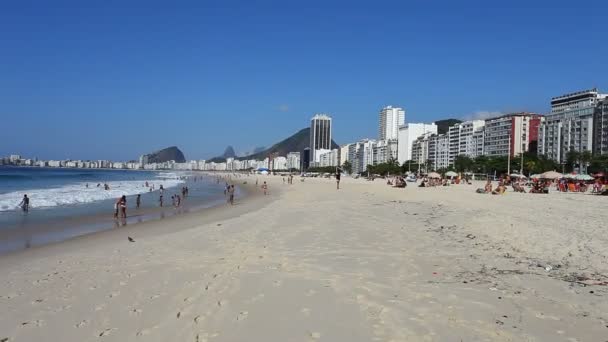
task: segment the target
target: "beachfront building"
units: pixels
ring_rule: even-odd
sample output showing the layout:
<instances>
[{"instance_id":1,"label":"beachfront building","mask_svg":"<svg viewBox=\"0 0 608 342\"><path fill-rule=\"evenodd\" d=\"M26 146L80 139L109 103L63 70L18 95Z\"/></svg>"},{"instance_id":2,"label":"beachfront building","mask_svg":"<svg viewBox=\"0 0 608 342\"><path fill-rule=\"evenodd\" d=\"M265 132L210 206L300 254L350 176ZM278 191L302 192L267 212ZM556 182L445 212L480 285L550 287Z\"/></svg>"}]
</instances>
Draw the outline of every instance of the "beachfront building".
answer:
<instances>
[{"instance_id":1,"label":"beachfront building","mask_svg":"<svg viewBox=\"0 0 608 342\"><path fill-rule=\"evenodd\" d=\"M544 122L540 125L538 141L538 153L545 155L559 163L565 162L568 151L573 151L580 152L593 150L594 115L599 102L606 98L608 94L600 94L597 89L591 89L563 95L551 98L551 113L545 117Z\"/></svg>"},{"instance_id":2,"label":"beachfront building","mask_svg":"<svg viewBox=\"0 0 608 342\"><path fill-rule=\"evenodd\" d=\"M464 155L473 158L483 154L483 132L485 124L485 120L472 120L463 122L450 126L448 131L449 149L448 164L453 166L455 158L459 155Z\"/></svg>"},{"instance_id":3,"label":"beachfront building","mask_svg":"<svg viewBox=\"0 0 608 342\"><path fill-rule=\"evenodd\" d=\"M345 162L350 160L349 158L350 154L349 152L350 150L350 146L353 144L347 144L340 147L339 161L339 165L343 165Z\"/></svg>"},{"instance_id":4,"label":"beachfront building","mask_svg":"<svg viewBox=\"0 0 608 342\"><path fill-rule=\"evenodd\" d=\"M381 140L376 143L373 148L373 165L390 162L388 161L392 160L397 160L398 154L398 141L394 139L389 140Z\"/></svg>"},{"instance_id":5,"label":"beachfront building","mask_svg":"<svg viewBox=\"0 0 608 342\"><path fill-rule=\"evenodd\" d=\"M594 112L594 127L593 150L594 155L608 155L608 97L598 102Z\"/></svg>"},{"instance_id":6,"label":"beachfront building","mask_svg":"<svg viewBox=\"0 0 608 342\"><path fill-rule=\"evenodd\" d=\"M272 161L270 169L273 170L287 170L287 158L283 156L277 156L273 158Z\"/></svg>"},{"instance_id":7,"label":"beachfront building","mask_svg":"<svg viewBox=\"0 0 608 342\"><path fill-rule=\"evenodd\" d=\"M300 160L300 152L291 152L287 154L287 169L292 170L292 169L299 170L301 161Z\"/></svg>"},{"instance_id":8,"label":"beachfront building","mask_svg":"<svg viewBox=\"0 0 608 342\"><path fill-rule=\"evenodd\" d=\"M336 149L332 150L324 151L319 157L319 162L318 160L317 164L319 167L323 167L338 166L339 152L340 154L339 149Z\"/></svg>"},{"instance_id":9,"label":"beachfront building","mask_svg":"<svg viewBox=\"0 0 608 342\"><path fill-rule=\"evenodd\" d=\"M319 150L331 150L332 146L332 118L325 114L317 114L311 119L310 140L310 145L311 161L318 162L318 158Z\"/></svg>"},{"instance_id":10,"label":"beachfront building","mask_svg":"<svg viewBox=\"0 0 608 342\"><path fill-rule=\"evenodd\" d=\"M400 164L403 164L404 162L412 159L412 143L419 137L426 133L437 134L437 127L435 123L428 124L422 123L408 123L400 127L399 126L398 137L398 160Z\"/></svg>"},{"instance_id":11,"label":"beachfront building","mask_svg":"<svg viewBox=\"0 0 608 342\"><path fill-rule=\"evenodd\" d=\"M402 108L390 106L385 106L379 113L379 119L378 140L385 140L398 139L399 128L405 124L405 112Z\"/></svg>"},{"instance_id":12,"label":"beachfront building","mask_svg":"<svg viewBox=\"0 0 608 342\"><path fill-rule=\"evenodd\" d=\"M352 174L359 174L365 172L367 168L367 165L373 165L374 161L374 148L377 142L371 139L365 139L349 145L349 160L352 166Z\"/></svg>"},{"instance_id":13,"label":"beachfront building","mask_svg":"<svg viewBox=\"0 0 608 342\"><path fill-rule=\"evenodd\" d=\"M535 153L538 137L538 130L542 120L542 116L532 113L523 112L521 113L513 113L485 120L485 132L483 148L483 154L490 157L499 156L507 156L510 152L511 156L515 156L525 152L529 152L533 148Z\"/></svg>"},{"instance_id":14,"label":"beachfront building","mask_svg":"<svg viewBox=\"0 0 608 342\"><path fill-rule=\"evenodd\" d=\"M311 149L307 147L302 151L301 158L301 171L306 171L310 166Z\"/></svg>"}]
</instances>

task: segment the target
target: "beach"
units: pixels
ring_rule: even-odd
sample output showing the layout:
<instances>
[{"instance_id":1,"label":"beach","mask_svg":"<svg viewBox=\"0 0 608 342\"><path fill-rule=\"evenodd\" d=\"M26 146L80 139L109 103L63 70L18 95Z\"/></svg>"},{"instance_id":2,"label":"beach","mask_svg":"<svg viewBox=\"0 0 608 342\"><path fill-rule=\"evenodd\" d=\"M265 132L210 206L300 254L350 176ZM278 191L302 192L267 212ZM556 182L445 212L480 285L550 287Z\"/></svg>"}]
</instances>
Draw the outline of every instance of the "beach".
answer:
<instances>
[{"instance_id":1,"label":"beach","mask_svg":"<svg viewBox=\"0 0 608 342\"><path fill-rule=\"evenodd\" d=\"M0 341L286 341L607 341L608 332L608 237L605 226L607 197L576 193L524 194L511 192L497 196L474 193L484 183L420 189L412 183L405 189L391 188L382 179L374 182L344 177L338 192L332 179L294 179L294 185L283 184L281 177L257 176L258 180L269 184L269 195L264 197L252 176L247 178L249 195L238 199L235 206L225 205L110 230L0 256Z\"/></svg>"}]
</instances>

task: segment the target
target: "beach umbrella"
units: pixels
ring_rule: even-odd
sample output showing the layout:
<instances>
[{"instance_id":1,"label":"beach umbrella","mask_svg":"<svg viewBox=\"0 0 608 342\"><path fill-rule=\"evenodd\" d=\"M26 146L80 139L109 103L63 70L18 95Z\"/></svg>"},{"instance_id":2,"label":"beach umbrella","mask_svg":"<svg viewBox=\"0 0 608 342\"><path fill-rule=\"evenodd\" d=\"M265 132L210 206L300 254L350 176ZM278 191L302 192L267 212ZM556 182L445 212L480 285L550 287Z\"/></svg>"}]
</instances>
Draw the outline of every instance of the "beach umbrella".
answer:
<instances>
[{"instance_id":1,"label":"beach umbrella","mask_svg":"<svg viewBox=\"0 0 608 342\"><path fill-rule=\"evenodd\" d=\"M541 174L540 177L542 179L555 179L562 178L563 175L562 174L555 171L549 171Z\"/></svg>"},{"instance_id":2,"label":"beach umbrella","mask_svg":"<svg viewBox=\"0 0 608 342\"><path fill-rule=\"evenodd\" d=\"M564 177L562 178L571 179L577 179L577 175L575 174L566 174L562 176Z\"/></svg>"},{"instance_id":3,"label":"beach umbrella","mask_svg":"<svg viewBox=\"0 0 608 342\"><path fill-rule=\"evenodd\" d=\"M448 177L455 177L459 175L455 172L453 171L449 171L444 174Z\"/></svg>"},{"instance_id":4,"label":"beach umbrella","mask_svg":"<svg viewBox=\"0 0 608 342\"><path fill-rule=\"evenodd\" d=\"M580 175L576 175L575 178L576 180L580 180L587 181L594 180L594 177L591 176L586 174L578 174Z\"/></svg>"},{"instance_id":5,"label":"beach umbrella","mask_svg":"<svg viewBox=\"0 0 608 342\"><path fill-rule=\"evenodd\" d=\"M515 174L516 173L512 174L509 176L516 178L526 178L525 175Z\"/></svg>"},{"instance_id":6,"label":"beach umbrella","mask_svg":"<svg viewBox=\"0 0 608 342\"><path fill-rule=\"evenodd\" d=\"M529 177L532 179L537 179L541 177L541 175L539 174L534 174Z\"/></svg>"},{"instance_id":7,"label":"beach umbrella","mask_svg":"<svg viewBox=\"0 0 608 342\"><path fill-rule=\"evenodd\" d=\"M428 174L428 178L441 178L441 175L435 172L432 172Z\"/></svg>"}]
</instances>

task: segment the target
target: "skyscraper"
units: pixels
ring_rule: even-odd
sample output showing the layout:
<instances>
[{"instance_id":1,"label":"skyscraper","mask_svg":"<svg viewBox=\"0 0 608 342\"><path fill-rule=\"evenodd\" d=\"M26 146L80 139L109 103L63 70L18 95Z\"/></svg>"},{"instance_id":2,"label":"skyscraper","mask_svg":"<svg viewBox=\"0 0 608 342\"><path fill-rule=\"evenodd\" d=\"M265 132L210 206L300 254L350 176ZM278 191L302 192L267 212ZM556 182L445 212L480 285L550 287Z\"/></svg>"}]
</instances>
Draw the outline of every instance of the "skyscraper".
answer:
<instances>
[{"instance_id":1,"label":"skyscraper","mask_svg":"<svg viewBox=\"0 0 608 342\"><path fill-rule=\"evenodd\" d=\"M318 150L332 150L332 119L328 115L322 114L317 114L311 119L310 140L310 151L311 149L310 161L312 162L316 161L317 155L316 156Z\"/></svg>"},{"instance_id":2,"label":"skyscraper","mask_svg":"<svg viewBox=\"0 0 608 342\"><path fill-rule=\"evenodd\" d=\"M593 141L594 113L599 102L608 96L608 94L602 94L595 89L586 90L555 97L551 99L551 113L546 116L544 122L540 125L538 141L538 153L546 156L560 163L566 162L566 154L570 151L580 152L593 150Z\"/></svg>"},{"instance_id":3,"label":"skyscraper","mask_svg":"<svg viewBox=\"0 0 608 342\"><path fill-rule=\"evenodd\" d=\"M405 111L401 108L397 107L387 106L382 109L379 114L379 128L378 139L381 140L398 139L399 127L405 125Z\"/></svg>"}]
</instances>

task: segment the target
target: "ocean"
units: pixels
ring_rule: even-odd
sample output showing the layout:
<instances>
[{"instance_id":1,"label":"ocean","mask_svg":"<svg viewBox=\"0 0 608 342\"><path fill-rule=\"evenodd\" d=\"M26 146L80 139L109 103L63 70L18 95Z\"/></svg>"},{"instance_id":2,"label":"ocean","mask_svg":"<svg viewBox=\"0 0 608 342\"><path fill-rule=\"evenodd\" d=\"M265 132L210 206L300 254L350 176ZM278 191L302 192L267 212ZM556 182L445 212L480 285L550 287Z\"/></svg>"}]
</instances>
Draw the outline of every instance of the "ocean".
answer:
<instances>
[{"instance_id":1,"label":"ocean","mask_svg":"<svg viewBox=\"0 0 608 342\"><path fill-rule=\"evenodd\" d=\"M224 183L198 173L186 172L85 169L0 167L0 253L33 247L103 230L119 228L126 225L153 219L157 219L185 212L213 206L224 202ZM128 216L127 220L114 220L113 215L114 204L121 195L127 195ZM171 195L180 194L183 186L188 186L189 195L180 208L174 208L171 204ZM23 212L19 205L25 193L30 199L30 212ZM164 208L159 207L159 190L161 184L164 189ZM135 196L141 194L141 209L135 209ZM103 189L106 183L110 189ZM149 191L153 184L155 190Z\"/></svg>"}]
</instances>

